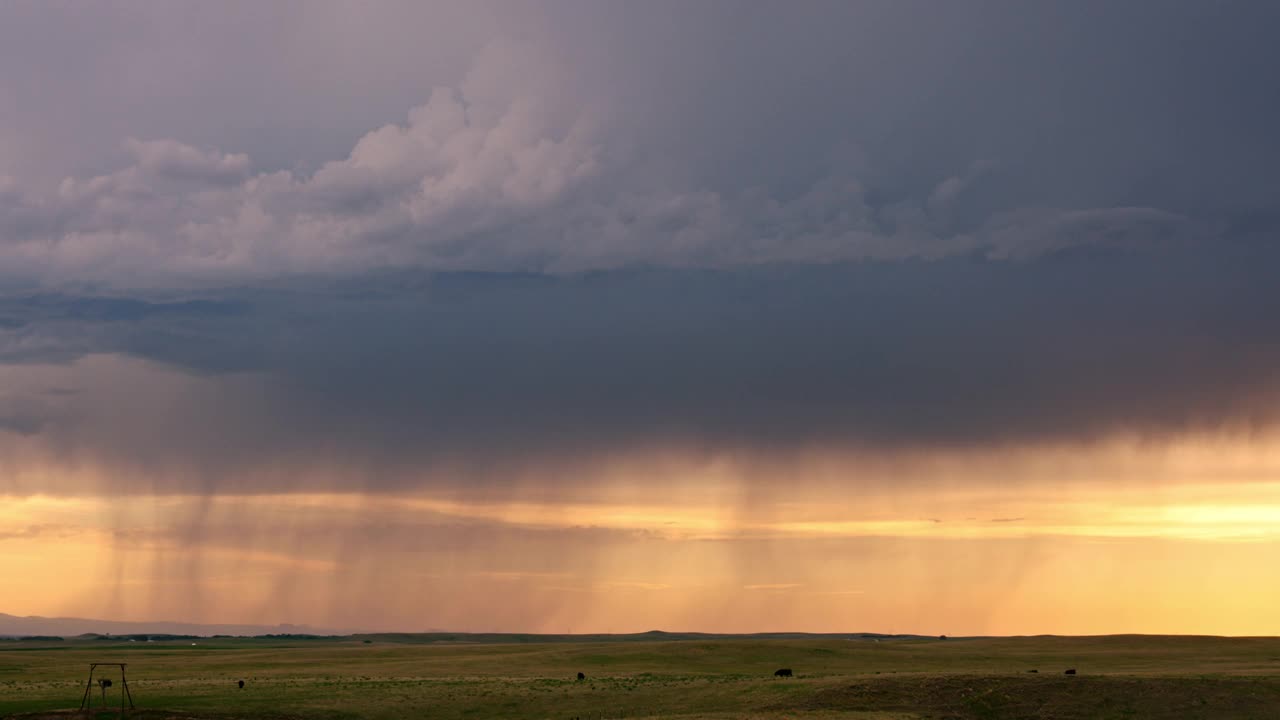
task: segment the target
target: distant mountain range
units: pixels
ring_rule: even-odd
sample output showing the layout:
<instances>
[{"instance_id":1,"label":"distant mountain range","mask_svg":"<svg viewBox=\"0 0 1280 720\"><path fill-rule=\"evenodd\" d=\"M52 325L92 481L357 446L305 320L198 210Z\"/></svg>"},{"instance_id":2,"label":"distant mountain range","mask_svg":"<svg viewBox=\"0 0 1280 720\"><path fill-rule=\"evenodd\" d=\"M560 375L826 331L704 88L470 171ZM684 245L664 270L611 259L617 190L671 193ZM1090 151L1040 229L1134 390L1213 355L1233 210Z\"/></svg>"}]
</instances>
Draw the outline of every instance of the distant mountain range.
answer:
<instances>
[{"instance_id":1,"label":"distant mountain range","mask_svg":"<svg viewBox=\"0 0 1280 720\"><path fill-rule=\"evenodd\" d=\"M22 617L0 613L0 638L43 637L73 638L84 635L136 636L141 635L201 636L208 637L216 635L247 636L279 635L352 636L382 641L416 643L461 642L465 643L598 642L697 640L740 638L771 639L836 638L852 640L877 640L930 639L934 637L909 634L772 632L739 634L651 631L640 633L553 634L474 632L456 632L433 628L418 632L371 632L348 629L319 628L306 625L284 624L274 625L208 624L162 621L117 621L75 618Z\"/></svg>"},{"instance_id":2,"label":"distant mountain range","mask_svg":"<svg viewBox=\"0 0 1280 720\"><path fill-rule=\"evenodd\" d=\"M0 637L45 636L56 636L69 637L84 634L116 635L137 634L147 634L198 635L202 636L223 635L310 634L347 634L351 632L316 628L304 625L282 624L273 626L229 624L206 624L159 621L116 621L76 618L49 618L37 616L23 617L0 613Z\"/></svg>"}]
</instances>

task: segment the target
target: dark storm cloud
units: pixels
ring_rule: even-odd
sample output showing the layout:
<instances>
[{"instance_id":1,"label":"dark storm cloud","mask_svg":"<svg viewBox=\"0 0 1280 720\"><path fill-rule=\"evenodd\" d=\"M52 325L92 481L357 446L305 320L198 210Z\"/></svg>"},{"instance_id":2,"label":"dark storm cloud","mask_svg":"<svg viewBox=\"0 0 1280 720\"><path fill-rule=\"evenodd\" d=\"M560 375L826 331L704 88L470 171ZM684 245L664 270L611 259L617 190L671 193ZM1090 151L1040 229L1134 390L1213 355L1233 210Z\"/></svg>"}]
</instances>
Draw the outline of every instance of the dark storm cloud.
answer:
<instances>
[{"instance_id":1,"label":"dark storm cloud","mask_svg":"<svg viewBox=\"0 0 1280 720\"><path fill-rule=\"evenodd\" d=\"M210 383L198 396L159 401L148 380L105 403L93 388L63 397L20 386L0 398L0 425L65 451L226 468L292 455L324 455L406 465L443 456L579 455L662 442L734 447L979 445L1095 438L1116 432L1159 433L1274 422L1278 335L1271 317L1280 215L1280 103L1269 89L1280 60L1276 4L932 2L787 3L562 3L504 5L342 5L106 6L77 13L26 5L0 8L0 371L58 364L106 353L144 359L153 375L176 368Z\"/></svg>"},{"instance_id":2,"label":"dark storm cloud","mask_svg":"<svg viewBox=\"0 0 1280 720\"><path fill-rule=\"evenodd\" d=\"M499 463L584 457L651 445L783 452L807 446L919 449L1098 440L1120 432L1156 437L1229 426L1261 427L1276 421L1280 344L1270 310L1280 303L1269 269L1280 258L1271 246L1218 243L1167 249L1066 251L1032 261L995 261L984 258L722 271L623 271L570 276L464 273L396 273L335 282L301 280L265 288L224 290L200 301L27 297L0 301L0 312L51 328L47 360L64 362L72 352L122 353L197 374L224 389L157 414L116 407L110 429L83 421L94 396L62 398L40 430L56 447L130 463L196 463L212 473L318 454L390 469L441 460ZM264 378L247 389L232 382L247 375ZM393 474L369 484L402 482Z\"/></svg>"}]
</instances>

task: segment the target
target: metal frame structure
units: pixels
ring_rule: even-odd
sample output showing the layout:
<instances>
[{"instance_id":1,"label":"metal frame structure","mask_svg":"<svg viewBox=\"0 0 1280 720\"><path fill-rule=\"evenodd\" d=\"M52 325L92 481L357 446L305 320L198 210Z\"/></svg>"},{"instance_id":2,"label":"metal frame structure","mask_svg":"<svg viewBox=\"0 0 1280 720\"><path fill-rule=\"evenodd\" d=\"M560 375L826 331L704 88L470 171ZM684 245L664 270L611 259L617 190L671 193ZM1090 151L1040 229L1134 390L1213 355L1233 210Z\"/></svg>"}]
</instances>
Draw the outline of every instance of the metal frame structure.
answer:
<instances>
[{"instance_id":1,"label":"metal frame structure","mask_svg":"<svg viewBox=\"0 0 1280 720\"><path fill-rule=\"evenodd\" d=\"M120 695L120 713L124 714L126 698L128 702L128 709L131 710L135 708L128 686L125 671L127 663L91 663L89 677L79 710L92 709L91 691L93 686L93 677L97 667L101 665L120 667L122 691ZM105 710L105 686L103 690L104 696L102 706Z\"/></svg>"}]
</instances>

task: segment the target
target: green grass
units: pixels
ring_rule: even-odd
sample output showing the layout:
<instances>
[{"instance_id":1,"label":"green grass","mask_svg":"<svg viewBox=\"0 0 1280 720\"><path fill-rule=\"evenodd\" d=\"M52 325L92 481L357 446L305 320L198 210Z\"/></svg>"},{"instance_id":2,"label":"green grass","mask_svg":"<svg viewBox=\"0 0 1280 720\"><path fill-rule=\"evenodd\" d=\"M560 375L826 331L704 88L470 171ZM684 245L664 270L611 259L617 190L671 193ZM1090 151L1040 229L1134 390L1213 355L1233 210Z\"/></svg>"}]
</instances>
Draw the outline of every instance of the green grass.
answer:
<instances>
[{"instance_id":1,"label":"green grass","mask_svg":"<svg viewBox=\"0 0 1280 720\"><path fill-rule=\"evenodd\" d=\"M406 636L365 643L360 638L315 640L211 639L162 643L120 643L99 640L44 643L0 642L0 717L24 714L42 719L79 706L90 662L126 662L138 718L593 718L673 717L687 720L864 718L868 720L919 718L1280 718L1280 639L1122 636L1091 638L1028 638L870 641L823 638L700 638L671 641L503 642L492 636L483 643L423 643L419 637ZM771 674L778 667L793 667L797 678L778 680ZM118 706L118 681L107 700ZM1062 676L1066 667L1078 668L1079 677ZM583 683L573 679L580 670L589 676ZM245 679L246 690L237 690L235 680Z\"/></svg>"}]
</instances>

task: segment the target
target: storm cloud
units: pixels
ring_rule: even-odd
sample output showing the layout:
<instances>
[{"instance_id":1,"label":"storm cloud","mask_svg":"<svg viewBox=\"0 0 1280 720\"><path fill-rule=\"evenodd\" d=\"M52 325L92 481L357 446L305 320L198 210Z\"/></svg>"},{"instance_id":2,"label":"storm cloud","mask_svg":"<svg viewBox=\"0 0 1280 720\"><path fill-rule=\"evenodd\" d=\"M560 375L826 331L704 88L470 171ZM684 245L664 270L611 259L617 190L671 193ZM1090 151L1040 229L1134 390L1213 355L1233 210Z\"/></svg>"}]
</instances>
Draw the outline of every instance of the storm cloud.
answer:
<instances>
[{"instance_id":1,"label":"storm cloud","mask_svg":"<svg viewBox=\"0 0 1280 720\"><path fill-rule=\"evenodd\" d=\"M10 448L140 468L182 466L210 477L317 453L371 468L409 468L437 461L586 457L653 446L737 449L990 447L1273 426L1280 359L1276 289L1280 102L1266 90L1280 54L1266 32L1280 17L1271 3L814 3L803 9L760 3L568 3L362 8L323 3L161 8L120 5L86 11L124 40L103 43L80 13L20 4L0 10L0 290L0 434Z\"/></svg>"},{"instance_id":2,"label":"storm cloud","mask_svg":"<svg viewBox=\"0 0 1280 720\"><path fill-rule=\"evenodd\" d=\"M983 259L708 271L618 271L577 275L412 273L224 291L201 300L131 300L35 295L0 301L0 316L10 317L8 362L69 364L47 376L49 386L85 380L81 393L51 396L41 384L22 383L7 424L41 435L61 452L144 466L192 465L220 475L317 453L389 472L447 461L502 465L592 457L653 447L686 447L705 452L786 452L814 445L881 451L1099 441L1120 434L1160 438L1198 431L1262 429L1275 423L1280 349L1269 309L1280 302L1258 249L1061 254L1027 263ZM94 357L134 357L144 364L120 366ZM199 389L165 391L186 374ZM367 484L404 484L403 472Z\"/></svg>"}]
</instances>

